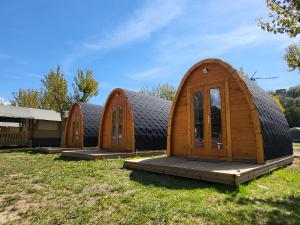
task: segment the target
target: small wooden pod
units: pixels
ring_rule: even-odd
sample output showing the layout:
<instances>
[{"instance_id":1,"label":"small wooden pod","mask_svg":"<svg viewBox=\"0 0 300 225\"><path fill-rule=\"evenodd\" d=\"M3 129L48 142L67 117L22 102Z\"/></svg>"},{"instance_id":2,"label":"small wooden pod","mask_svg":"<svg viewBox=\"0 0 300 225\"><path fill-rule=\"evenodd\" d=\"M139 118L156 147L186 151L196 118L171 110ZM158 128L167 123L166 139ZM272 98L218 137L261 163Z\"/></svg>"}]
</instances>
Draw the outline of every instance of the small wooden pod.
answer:
<instances>
[{"instance_id":1,"label":"small wooden pod","mask_svg":"<svg viewBox=\"0 0 300 225\"><path fill-rule=\"evenodd\" d=\"M73 148L94 147L98 146L98 136L99 126L103 109L103 107L98 105L83 103L75 102L72 106L69 112L69 115L66 123L65 130L65 146Z\"/></svg>"},{"instance_id":2,"label":"small wooden pod","mask_svg":"<svg viewBox=\"0 0 300 225\"><path fill-rule=\"evenodd\" d=\"M171 110L168 123L168 135L167 150L168 156L181 156L204 159L214 159L230 161L254 161L259 163L263 163L267 160L276 158L292 154L292 144L289 132L289 127L286 118L270 96L246 76L223 61L218 59L206 59L194 65L184 76L176 93Z\"/></svg>"},{"instance_id":3,"label":"small wooden pod","mask_svg":"<svg viewBox=\"0 0 300 225\"><path fill-rule=\"evenodd\" d=\"M166 149L167 135L167 121L172 102L162 99L144 95L135 92L117 88L112 91L109 96L104 107L103 115L99 135L99 147L105 150L131 152L147 150L162 150Z\"/></svg>"}]
</instances>

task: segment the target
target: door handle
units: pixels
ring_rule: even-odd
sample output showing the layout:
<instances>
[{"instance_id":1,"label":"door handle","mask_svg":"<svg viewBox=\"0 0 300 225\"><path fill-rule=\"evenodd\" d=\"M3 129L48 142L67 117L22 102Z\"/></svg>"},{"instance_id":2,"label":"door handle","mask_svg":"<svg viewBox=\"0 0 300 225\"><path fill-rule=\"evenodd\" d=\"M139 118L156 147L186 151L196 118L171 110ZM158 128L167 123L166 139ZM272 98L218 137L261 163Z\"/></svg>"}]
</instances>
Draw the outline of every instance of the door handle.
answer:
<instances>
[{"instance_id":1,"label":"door handle","mask_svg":"<svg viewBox=\"0 0 300 225\"><path fill-rule=\"evenodd\" d=\"M217 149L220 150L221 150L221 148L223 145L223 143L219 142L217 142Z\"/></svg>"}]
</instances>

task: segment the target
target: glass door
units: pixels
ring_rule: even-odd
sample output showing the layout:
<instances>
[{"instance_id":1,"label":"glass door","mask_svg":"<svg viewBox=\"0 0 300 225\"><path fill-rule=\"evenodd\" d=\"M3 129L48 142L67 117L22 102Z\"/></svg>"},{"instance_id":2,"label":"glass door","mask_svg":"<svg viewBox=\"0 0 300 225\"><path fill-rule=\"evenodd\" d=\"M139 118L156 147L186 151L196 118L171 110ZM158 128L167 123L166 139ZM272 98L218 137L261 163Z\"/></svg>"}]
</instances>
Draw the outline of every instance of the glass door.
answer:
<instances>
[{"instance_id":1,"label":"glass door","mask_svg":"<svg viewBox=\"0 0 300 225\"><path fill-rule=\"evenodd\" d=\"M221 101L222 101L221 97L220 88L212 88L210 89L209 90L209 99L210 97L209 106L209 113L210 125L209 123L210 131L210 142L211 146L209 146L213 149L221 150L223 149L222 132L222 106Z\"/></svg>"},{"instance_id":2,"label":"glass door","mask_svg":"<svg viewBox=\"0 0 300 225\"><path fill-rule=\"evenodd\" d=\"M123 108L119 106L120 107L113 107L112 110L112 117L111 142L113 148L118 149L122 149L123 143Z\"/></svg>"},{"instance_id":3,"label":"glass door","mask_svg":"<svg viewBox=\"0 0 300 225\"><path fill-rule=\"evenodd\" d=\"M73 116L72 119L73 120L72 123L72 147L79 147L79 120L78 116Z\"/></svg>"},{"instance_id":4,"label":"glass door","mask_svg":"<svg viewBox=\"0 0 300 225\"><path fill-rule=\"evenodd\" d=\"M196 153L201 153L203 150L205 146L204 137L205 137L204 124L204 93L202 88L193 92L192 100L193 108L193 114L192 112L193 117L192 132L192 137L193 149L196 150Z\"/></svg>"},{"instance_id":5,"label":"glass door","mask_svg":"<svg viewBox=\"0 0 300 225\"><path fill-rule=\"evenodd\" d=\"M191 155L195 156L211 158L217 158L221 157L226 156L226 150L225 146L226 142L225 115L225 107L224 90L224 86L221 82L216 84L203 87L192 88L190 105L191 113Z\"/></svg>"}]
</instances>

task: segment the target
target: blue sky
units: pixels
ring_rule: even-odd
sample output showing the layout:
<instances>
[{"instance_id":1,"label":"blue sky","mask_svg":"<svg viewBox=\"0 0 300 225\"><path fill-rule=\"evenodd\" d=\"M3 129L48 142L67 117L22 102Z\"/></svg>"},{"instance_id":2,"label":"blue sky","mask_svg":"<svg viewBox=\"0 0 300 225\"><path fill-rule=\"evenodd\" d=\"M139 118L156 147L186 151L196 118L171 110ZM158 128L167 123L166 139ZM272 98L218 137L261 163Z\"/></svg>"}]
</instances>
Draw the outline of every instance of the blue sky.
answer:
<instances>
[{"instance_id":1,"label":"blue sky","mask_svg":"<svg viewBox=\"0 0 300 225\"><path fill-rule=\"evenodd\" d=\"M194 64L203 58L219 58L223 59L237 68L243 67L248 74L253 74L257 69L257 76L279 76L279 79L269 80L259 80L258 84L266 90L270 90L289 87L300 83L300 75L296 72L289 72L283 58L285 47L290 43L300 41L295 39L291 39L284 35L275 35L259 30L255 18L267 15L268 10L262 0L155 0L112 0L108 1L92 0L81 1L77 0L30 0L26 1L2 0L0 4L0 79L0 98L7 100L11 99L11 93L19 88L40 88L40 78L60 63L70 85L78 68L87 69L92 69L96 78L99 82L99 96L92 98L91 102L97 104L104 104L108 94L113 88L120 87L132 90L138 90L146 85L150 87L159 83L169 83L177 87L185 72Z\"/></svg>"}]
</instances>

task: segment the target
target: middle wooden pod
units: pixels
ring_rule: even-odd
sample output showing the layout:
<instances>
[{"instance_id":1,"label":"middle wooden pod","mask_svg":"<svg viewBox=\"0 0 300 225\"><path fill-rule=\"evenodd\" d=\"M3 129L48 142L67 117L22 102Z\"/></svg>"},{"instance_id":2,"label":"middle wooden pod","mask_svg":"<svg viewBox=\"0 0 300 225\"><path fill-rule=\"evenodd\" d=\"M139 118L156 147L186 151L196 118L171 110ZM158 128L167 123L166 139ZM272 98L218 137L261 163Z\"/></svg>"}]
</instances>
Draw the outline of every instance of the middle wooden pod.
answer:
<instances>
[{"instance_id":1,"label":"middle wooden pod","mask_svg":"<svg viewBox=\"0 0 300 225\"><path fill-rule=\"evenodd\" d=\"M173 102L158 98L152 97L128 90L117 88L112 91L109 96L104 107L102 122L100 126L99 139L99 148L105 150L130 152L148 150L162 150L166 149L167 139L167 131L168 117L172 103Z\"/></svg>"}]
</instances>

